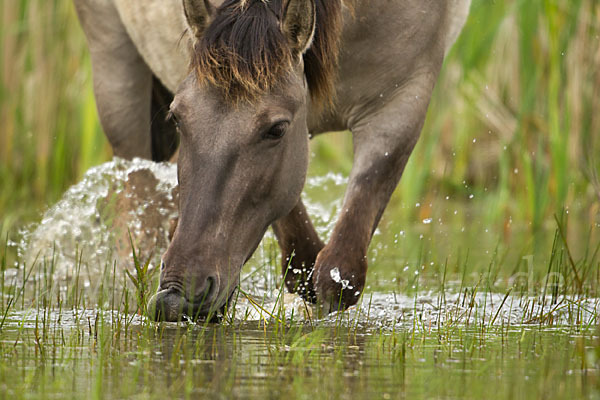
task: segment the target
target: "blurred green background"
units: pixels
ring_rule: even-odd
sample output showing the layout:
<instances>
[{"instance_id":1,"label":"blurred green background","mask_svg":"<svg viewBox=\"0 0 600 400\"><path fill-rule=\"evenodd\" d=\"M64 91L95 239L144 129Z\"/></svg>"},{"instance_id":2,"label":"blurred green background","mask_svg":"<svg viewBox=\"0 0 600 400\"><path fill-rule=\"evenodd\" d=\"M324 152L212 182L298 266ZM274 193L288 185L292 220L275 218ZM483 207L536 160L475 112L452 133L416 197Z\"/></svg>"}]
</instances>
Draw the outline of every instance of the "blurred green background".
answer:
<instances>
[{"instance_id":1,"label":"blurred green background","mask_svg":"<svg viewBox=\"0 0 600 400\"><path fill-rule=\"evenodd\" d=\"M513 220L525 221L534 230L563 208L574 209L591 221L597 219L600 196L599 166L600 96L600 3L596 0L473 0L470 16L462 35L447 59L430 107L426 126L392 203L407 205L446 195L467 201L472 194L485 206L486 219L498 227ZM0 11L0 215L2 235L29 221L39 218L40 211L57 200L68 186L77 181L89 167L110 159L111 151L99 124L93 96L88 50L70 0L1 0ZM328 171L347 173L351 167L352 151L348 134L334 134L317 139L313 144L312 174L322 174Z\"/></svg>"}]
</instances>

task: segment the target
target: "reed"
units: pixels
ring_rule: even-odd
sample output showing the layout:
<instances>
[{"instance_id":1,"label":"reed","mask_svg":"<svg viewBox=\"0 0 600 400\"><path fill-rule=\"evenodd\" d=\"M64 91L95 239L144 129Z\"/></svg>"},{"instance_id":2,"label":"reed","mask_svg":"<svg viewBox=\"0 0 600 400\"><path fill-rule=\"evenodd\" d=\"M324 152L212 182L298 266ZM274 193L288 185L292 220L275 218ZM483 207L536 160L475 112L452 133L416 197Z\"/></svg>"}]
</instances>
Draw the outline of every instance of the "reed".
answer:
<instances>
[{"instance_id":1,"label":"reed","mask_svg":"<svg viewBox=\"0 0 600 400\"><path fill-rule=\"evenodd\" d=\"M23 218L31 219L32 213L58 198L67 187L79 178L86 169L107 159L110 152L98 123L90 80L90 65L84 37L79 27L71 1L49 0L16 0L1 2L0 10L0 120L0 215L9 217L3 228L8 229Z\"/></svg>"}]
</instances>

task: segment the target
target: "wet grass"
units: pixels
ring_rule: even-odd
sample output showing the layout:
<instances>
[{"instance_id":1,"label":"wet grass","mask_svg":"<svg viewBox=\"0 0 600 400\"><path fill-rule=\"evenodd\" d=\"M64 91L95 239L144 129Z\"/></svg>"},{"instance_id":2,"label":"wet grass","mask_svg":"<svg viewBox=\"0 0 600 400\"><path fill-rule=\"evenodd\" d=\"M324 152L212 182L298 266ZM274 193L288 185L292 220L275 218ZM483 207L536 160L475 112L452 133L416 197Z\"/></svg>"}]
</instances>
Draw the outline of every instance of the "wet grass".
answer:
<instances>
[{"instance_id":1,"label":"wet grass","mask_svg":"<svg viewBox=\"0 0 600 400\"><path fill-rule=\"evenodd\" d=\"M484 334L477 331L463 330L449 340L427 334L414 341L406 334L375 335L362 332L354 337L347 337L328 328L309 332L296 331L277 338L271 330L245 330L245 341L241 342L236 335L237 328L227 327L172 327L143 332L141 336L115 342L99 320L97 336L71 332L64 340L82 349L72 353L51 353L51 362L31 347L18 347L10 351L32 360L38 366L5 368L3 376L23 383L12 387L16 396L21 391L32 397L63 397L73 389L75 397L111 398L137 396L142 398L177 397L183 398L204 395L252 398L258 396L302 398L354 398L358 395L383 398L401 395L413 397L520 398L579 398L592 397L595 378L590 362L595 356L591 339L579 333L541 331L536 329L513 329ZM497 370L509 371L503 377L498 376ZM53 352L51 344L44 350ZM570 352L556 351L566 347ZM258 364L261 368L248 368Z\"/></svg>"},{"instance_id":2,"label":"wet grass","mask_svg":"<svg viewBox=\"0 0 600 400\"><path fill-rule=\"evenodd\" d=\"M419 257L408 263L403 280L388 279L386 264L381 262L371 273L368 288L357 306L346 312L321 316L318 309L285 295L277 271L274 239L267 237L243 273L242 286L219 324L206 322L154 323L143 316L146 300L155 289L148 266L132 255L136 269L125 273L108 262L100 276L87 275L86 257L80 254L65 280L57 278L54 257L41 258L32 266L2 264L2 295L0 313L0 393L15 398L82 397L190 398L200 396L236 397L347 398L365 397L474 398L597 398L600 394L599 378L600 366L598 273L597 246L578 253L569 248L569 236L560 230L570 221L561 215L544 263L532 263L524 274L500 256L499 245L490 249L486 262L473 254L448 260L439 266L429 261L433 253L421 251ZM381 246L380 255L398 250ZM386 239L376 235L375 247Z\"/></svg>"}]
</instances>

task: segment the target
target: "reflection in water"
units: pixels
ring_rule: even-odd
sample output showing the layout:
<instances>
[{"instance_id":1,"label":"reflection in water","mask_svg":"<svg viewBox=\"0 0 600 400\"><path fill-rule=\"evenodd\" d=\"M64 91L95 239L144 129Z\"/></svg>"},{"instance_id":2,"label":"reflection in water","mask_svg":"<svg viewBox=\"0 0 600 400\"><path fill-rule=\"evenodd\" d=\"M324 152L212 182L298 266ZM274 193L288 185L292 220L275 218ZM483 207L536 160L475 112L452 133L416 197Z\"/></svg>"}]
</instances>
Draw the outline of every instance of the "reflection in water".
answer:
<instances>
[{"instance_id":1,"label":"reflection in water","mask_svg":"<svg viewBox=\"0 0 600 400\"><path fill-rule=\"evenodd\" d=\"M264 325L258 321L238 321L231 324L205 324L145 323L139 318L108 311L16 313L9 316L7 328L2 331L2 356L14 367L3 370L0 382L21 382L29 370L37 370L36 383L29 394L57 395L76 394L79 398L101 393L108 398L208 395L226 398L241 397L360 398L398 396L432 398L535 398L552 380L554 389L561 398L593 398L598 372L592 359L594 344L577 329L566 327L540 329L538 325L530 326L504 324L432 327L418 318L412 328L402 324L391 330L379 330L376 326L348 323L342 318L337 324L334 317L315 326L306 323Z\"/></svg>"}]
</instances>

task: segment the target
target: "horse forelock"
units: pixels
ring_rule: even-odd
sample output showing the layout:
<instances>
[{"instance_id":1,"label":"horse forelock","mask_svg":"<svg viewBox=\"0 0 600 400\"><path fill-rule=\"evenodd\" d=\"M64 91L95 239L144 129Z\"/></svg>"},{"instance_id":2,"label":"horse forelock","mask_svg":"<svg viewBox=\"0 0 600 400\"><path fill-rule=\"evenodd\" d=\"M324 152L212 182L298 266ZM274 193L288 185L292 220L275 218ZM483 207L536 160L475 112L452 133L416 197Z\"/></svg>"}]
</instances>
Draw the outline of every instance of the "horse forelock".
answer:
<instances>
[{"instance_id":1,"label":"horse forelock","mask_svg":"<svg viewBox=\"0 0 600 400\"><path fill-rule=\"evenodd\" d=\"M286 0L225 0L201 38L195 45L192 65L196 72L200 83L209 82L220 89L226 99L233 102L244 100L252 101L259 95L268 91L283 80L294 62L292 52L287 39L280 29L280 22ZM341 0L316 0L316 29L311 48L304 54L304 69L312 101L317 104L332 104L334 96L334 84L337 67L339 35L341 27Z\"/></svg>"}]
</instances>

